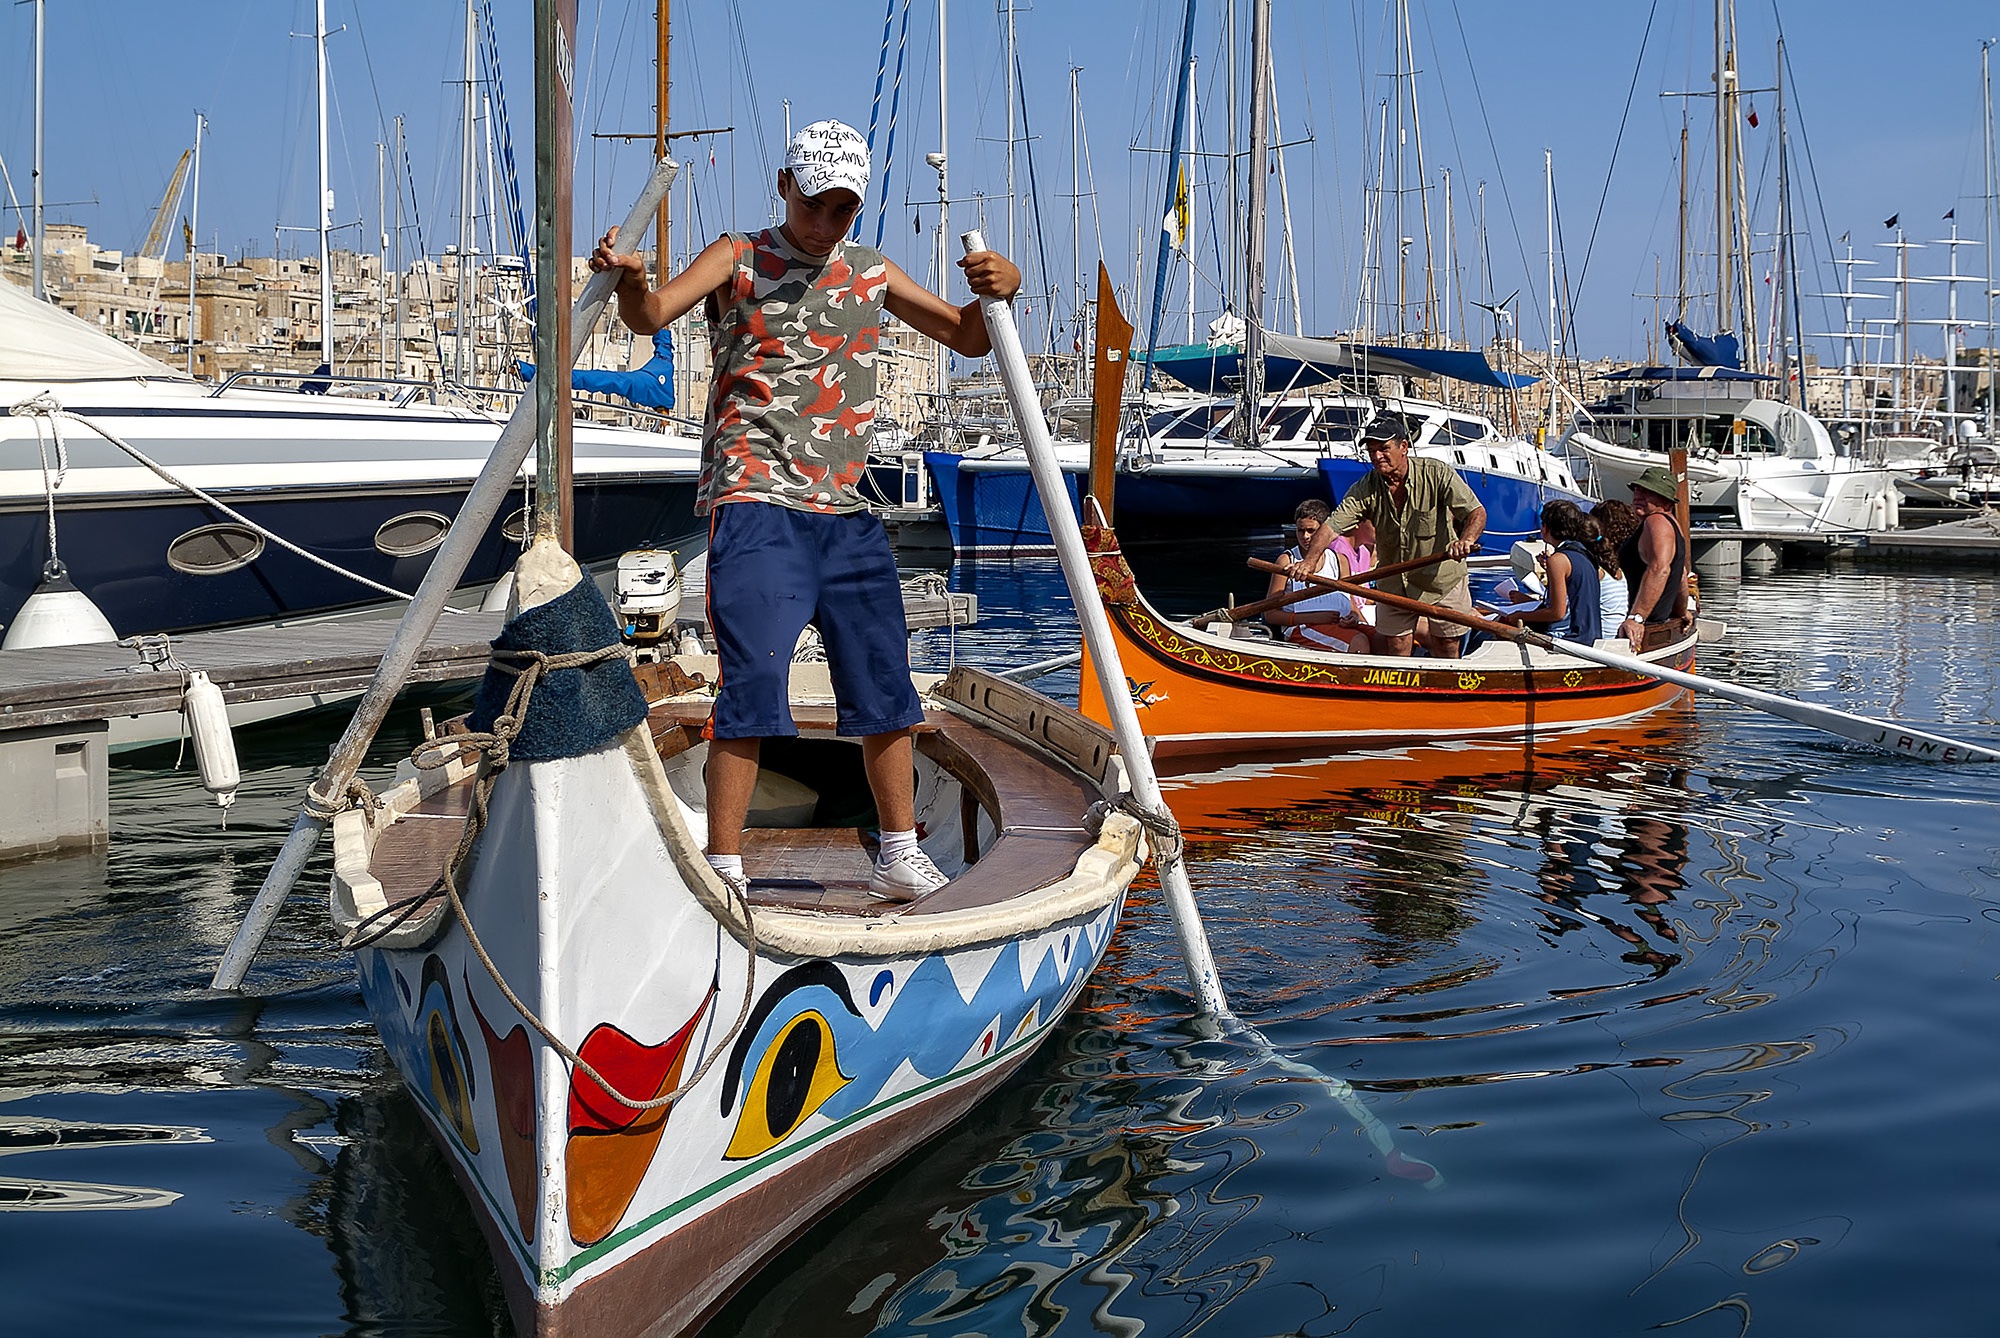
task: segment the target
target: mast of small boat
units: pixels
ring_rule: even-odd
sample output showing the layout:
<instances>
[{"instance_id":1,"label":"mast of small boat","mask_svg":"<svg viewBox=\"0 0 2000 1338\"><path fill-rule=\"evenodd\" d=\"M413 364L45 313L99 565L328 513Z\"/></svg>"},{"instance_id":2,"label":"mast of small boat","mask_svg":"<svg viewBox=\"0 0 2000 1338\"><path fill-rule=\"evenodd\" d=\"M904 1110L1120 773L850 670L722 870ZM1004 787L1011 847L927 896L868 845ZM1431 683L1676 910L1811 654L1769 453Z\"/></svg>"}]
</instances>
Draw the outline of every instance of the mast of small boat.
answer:
<instances>
[{"instance_id":1,"label":"mast of small boat","mask_svg":"<svg viewBox=\"0 0 2000 1338\"><path fill-rule=\"evenodd\" d=\"M1106 526L1113 523L1117 445L1122 423L1123 392L1128 366L1127 358L1134 331L1119 309L1107 269L1100 258L1095 320L1092 389L1093 409L1089 491Z\"/></svg>"},{"instance_id":2,"label":"mast of small boat","mask_svg":"<svg viewBox=\"0 0 2000 1338\"><path fill-rule=\"evenodd\" d=\"M39 301L47 301L45 282L44 156L45 102L45 20L46 0L33 0L35 7L34 32L35 57L34 66L33 160L31 169L32 295Z\"/></svg>"},{"instance_id":3,"label":"mast of small boat","mask_svg":"<svg viewBox=\"0 0 2000 1338\"><path fill-rule=\"evenodd\" d=\"M333 362L333 328L335 315L329 239L333 201L329 180L327 93L326 23L325 0L316 0L315 27L317 124L317 175L318 197L316 209L320 299L320 332L321 362L330 372ZM190 269L191 302L194 276Z\"/></svg>"},{"instance_id":4,"label":"mast of small boat","mask_svg":"<svg viewBox=\"0 0 2000 1338\"><path fill-rule=\"evenodd\" d=\"M535 146L536 272L535 355L537 368L565 368L571 365L570 254L573 164L571 144L573 58L577 0L535 0ZM571 384L569 375L540 375L534 378L537 475L535 502L535 537L559 542L566 552L573 549ZM657 210L665 213L664 192Z\"/></svg>"}]
</instances>

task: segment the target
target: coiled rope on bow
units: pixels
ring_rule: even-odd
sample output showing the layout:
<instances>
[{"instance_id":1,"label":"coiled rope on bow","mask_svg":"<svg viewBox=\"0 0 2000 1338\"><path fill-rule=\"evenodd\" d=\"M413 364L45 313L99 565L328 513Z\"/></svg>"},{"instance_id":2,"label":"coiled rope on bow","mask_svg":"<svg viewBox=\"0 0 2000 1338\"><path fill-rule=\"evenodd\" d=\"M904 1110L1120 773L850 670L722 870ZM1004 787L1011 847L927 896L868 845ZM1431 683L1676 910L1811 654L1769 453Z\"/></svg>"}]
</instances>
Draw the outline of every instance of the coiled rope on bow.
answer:
<instances>
[{"instance_id":1,"label":"coiled rope on bow","mask_svg":"<svg viewBox=\"0 0 2000 1338\"><path fill-rule=\"evenodd\" d=\"M647 1111L669 1106L695 1087L744 1027L752 1009L757 945L751 908L744 891L727 879L721 879L745 926L746 969L742 1005L729 1030L709 1049L691 1076L666 1095L645 1099L628 1096L561 1039L514 992L484 946L465 909L457 879L488 819L488 800L499 773L509 765L511 745L523 726L535 689L551 673L587 667L612 658L630 658L630 648L620 642L593 650L552 654L531 649L493 651L492 667L517 679L491 729L451 735L448 741L480 752L470 805L461 834L436 883L417 899L368 917L348 937L347 947L365 946L387 935L440 895L447 898L472 950L509 1004L573 1069L587 1077L615 1102L632 1111ZM411 757L417 768L436 769L450 760L434 739L420 746ZM376 929L372 922L391 913L393 921Z\"/></svg>"}]
</instances>

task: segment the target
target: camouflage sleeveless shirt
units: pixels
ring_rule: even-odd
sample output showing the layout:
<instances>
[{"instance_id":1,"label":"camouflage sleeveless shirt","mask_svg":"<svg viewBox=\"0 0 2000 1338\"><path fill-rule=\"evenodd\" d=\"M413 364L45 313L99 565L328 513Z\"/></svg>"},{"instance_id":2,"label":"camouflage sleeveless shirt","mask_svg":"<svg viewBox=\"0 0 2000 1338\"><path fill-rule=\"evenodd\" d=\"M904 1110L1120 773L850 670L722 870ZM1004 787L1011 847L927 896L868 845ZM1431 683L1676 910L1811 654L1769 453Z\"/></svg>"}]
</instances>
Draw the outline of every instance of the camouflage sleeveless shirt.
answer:
<instances>
[{"instance_id":1,"label":"camouflage sleeveless shirt","mask_svg":"<svg viewBox=\"0 0 2000 1338\"><path fill-rule=\"evenodd\" d=\"M710 300L709 323L713 377L706 418L698 510L704 514L720 503L756 500L814 512L847 513L865 508L856 490L872 443L876 401L876 356L888 270L881 252L845 241L823 259L798 253L773 227L756 235L724 234L735 253L730 279Z\"/></svg>"}]
</instances>

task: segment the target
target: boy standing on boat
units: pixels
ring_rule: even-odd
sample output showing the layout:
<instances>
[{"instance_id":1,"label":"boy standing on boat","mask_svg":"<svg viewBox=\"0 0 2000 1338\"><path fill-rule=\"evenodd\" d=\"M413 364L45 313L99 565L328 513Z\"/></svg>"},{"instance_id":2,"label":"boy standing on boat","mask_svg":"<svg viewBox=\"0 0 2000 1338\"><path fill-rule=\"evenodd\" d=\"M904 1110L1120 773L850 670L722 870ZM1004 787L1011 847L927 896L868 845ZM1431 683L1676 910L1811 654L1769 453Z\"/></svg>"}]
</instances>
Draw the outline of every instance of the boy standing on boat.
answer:
<instances>
[{"instance_id":1,"label":"boy standing on boat","mask_svg":"<svg viewBox=\"0 0 2000 1338\"><path fill-rule=\"evenodd\" d=\"M924 288L878 251L845 240L867 189L871 169L864 139L843 122L819 121L797 132L776 179L786 221L756 234L726 233L658 288L648 289L643 259L614 251L615 227L589 257L593 271L619 270L619 313L634 332L650 335L704 302L713 364L697 510L709 516L708 611L720 661L707 774L708 859L724 878L743 888L741 838L759 769L761 739L796 734L788 699L790 659L799 634L814 621L827 647L841 735L858 735L882 830L869 890L884 900L908 901L946 881L916 842L912 732L924 715L910 678L902 594L886 532L857 492L872 442L876 400L876 353L883 310L965 357L983 357L991 348L977 301L955 308ZM1020 286L1019 270L990 250L959 262L975 295L1010 299Z\"/></svg>"},{"instance_id":2,"label":"boy standing on boat","mask_svg":"<svg viewBox=\"0 0 2000 1338\"><path fill-rule=\"evenodd\" d=\"M1470 614L1473 610L1464 559L1474 551L1486 525L1486 510L1456 471L1442 461L1411 456L1410 428L1400 414L1379 414L1364 429L1361 440L1372 467L1345 495L1287 572L1294 578L1317 569L1320 557L1337 536L1354 531L1367 518L1375 523L1378 565L1389 566L1444 551L1447 559L1425 568L1383 578L1378 588L1387 593ZM1377 608L1375 639L1377 653L1406 657L1413 653L1419 616L1384 604ZM1457 657L1465 629L1442 620L1425 619L1425 648L1433 658Z\"/></svg>"}]
</instances>

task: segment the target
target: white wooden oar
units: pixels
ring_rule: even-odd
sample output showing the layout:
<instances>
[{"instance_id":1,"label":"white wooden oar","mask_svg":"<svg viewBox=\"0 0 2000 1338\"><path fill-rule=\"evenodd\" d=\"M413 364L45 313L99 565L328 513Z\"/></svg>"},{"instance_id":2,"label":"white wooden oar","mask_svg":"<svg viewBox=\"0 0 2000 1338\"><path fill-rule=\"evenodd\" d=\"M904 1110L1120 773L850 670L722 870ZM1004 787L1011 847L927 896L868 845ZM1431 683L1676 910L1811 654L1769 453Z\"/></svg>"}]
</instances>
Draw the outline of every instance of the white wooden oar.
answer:
<instances>
[{"instance_id":1,"label":"white wooden oar","mask_svg":"<svg viewBox=\"0 0 2000 1338\"><path fill-rule=\"evenodd\" d=\"M1361 587L1332 578L1304 576L1305 582L1362 596L1429 617L1484 631L1494 636L1660 680L1743 704L1891 754L1937 763L2000 762L2000 750L1949 738L1899 721L1880 720L1674 669L1623 653L1568 641L1559 641L1531 630ZM1251 565L1261 570L1273 566L1252 558Z\"/></svg>"},{"instance_id":2,"label":"white wooden oar","mask_svg":"<svg viewBox=\"0 0 2000 1338\"><path fill-rule=\"evenodd\" d=\"M1163 799L1112 636L1066 490L1010 305L1000 299L980 298L980 305L1008 400L1025 445L1028 462L1111 719L1113 732L1137 805L1159 823L1174 823ZM1155 839L1155 863L1194 994L1204 1010L1220 1017L1231 1017L1194 896L1179 851ZM980 231L961 235L967 254L987 249Z\"/></svg>"},{"instance_id":3,"label":"white wooden oar","mask_svg":"<svg viewBox=\"0 0 2000 1338\"><path fill-rule=\"evenodd\" d=\"M500 507L508 497L535 442L536 397L523 394L502 431L491 455L472 485L443 544L437 550L349 724L308 793L308 799L222 959L211 983L215 989L236 989L330 819L329 812L346 802L347 792L383 719L406 681L412 665ZM572 308L572 338L565 362L570 366L596 326L617 282L617 274L610 271L594 275ZM676 164L661 159L620 230L620 236L640 240L672 182Z\"/></svg>"}]
</instances>

